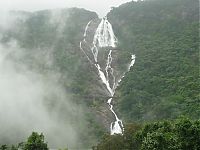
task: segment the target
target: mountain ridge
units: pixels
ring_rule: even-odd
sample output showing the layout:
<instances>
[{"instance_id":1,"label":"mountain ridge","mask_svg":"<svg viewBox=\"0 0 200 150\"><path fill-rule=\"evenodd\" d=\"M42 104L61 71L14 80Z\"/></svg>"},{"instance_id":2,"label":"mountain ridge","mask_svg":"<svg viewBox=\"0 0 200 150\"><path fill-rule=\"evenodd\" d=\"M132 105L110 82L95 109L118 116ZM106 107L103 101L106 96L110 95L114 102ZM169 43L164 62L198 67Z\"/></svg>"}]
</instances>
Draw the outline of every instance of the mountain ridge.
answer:
<instances>
[{"instance_id":1,"label":"mountain ridge","mask_svg":"<svg viewBox=\"0 0 200 150\"><path fill-rule=\"evenodd\" d=\"M116 112L125 123L130 122L138 122L142 123L151 121L176 118L180 115L185 115L194 119L199 117L200 110L199 99L198 56L198 6L196 0L177 0L171 1L157 0L147 1L129 2L113 9L107 15L110 22L118 39L117 50L113 50L115 60L113 66L118 68L118 75L126 71L132 54L136 54L136 60L134 65L124 78L117 89L112 103L117 108ZM41 74L44 78L51 74L55 75L54 80L63 87L64 92L69 93L70 100L84 110L82 122L76 122L76 117L73 117L73 124L78 132L80 143L69 147L89 147L98 141L99 137L105 132L109 132L110 124L114 117L109 111L105 98L108 94L105 90L105 87L97 77L98 73L89 63L83 52L80 49L80 43L84 38L84 29L90 20L94 20L93 24L89 27L89 31L87 40L91 43L96 29L100 21L96 13L84 9L74 8L69 9L61 9L39 11L31 13L23 12L12 12L15 14L20 14L25 15L25 19L15 20L11 27L7 27L7 30L0 29L0 43L6 47L11 47L16 41L22 55L19 55L16 51L9 54L6 58L11 60L18 64L24 64L31 71ZM44 100L46 106L51 114L54 107L59 101L59 97L52 97ZM58 115L58 122L61 118L67 122L67 118L72 115L63 106ZM90 45L84 44L83 48L90 50ZM101 53L101 58L105 58L107 55ZM101 60L96 63L103 63Z\"/></svg>"}]
</instances>

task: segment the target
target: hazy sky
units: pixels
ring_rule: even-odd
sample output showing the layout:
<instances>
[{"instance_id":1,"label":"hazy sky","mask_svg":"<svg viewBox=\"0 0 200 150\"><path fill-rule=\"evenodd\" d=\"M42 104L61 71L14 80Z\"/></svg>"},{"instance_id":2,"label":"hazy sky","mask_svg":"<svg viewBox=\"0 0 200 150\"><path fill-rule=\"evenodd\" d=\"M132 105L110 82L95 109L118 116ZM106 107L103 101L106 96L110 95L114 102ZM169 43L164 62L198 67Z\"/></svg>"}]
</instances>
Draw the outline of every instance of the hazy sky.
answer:
<instances>
[{"instance_id":1,"label":"hazy sky","mask_svg":"<svg viewBox=\"0 0 200 150\"><path fill-rule=\"evenodd\" d=\"M132 0L0 0L0 9L3 10L21 10L32 11L44 9L62 8L71 7L79 7L83 8L97 12L100 16L105 16L106 14L110 9L110 7L114 6L118 6L123 3L130 1Z\"/></svg>"}]
</instances>

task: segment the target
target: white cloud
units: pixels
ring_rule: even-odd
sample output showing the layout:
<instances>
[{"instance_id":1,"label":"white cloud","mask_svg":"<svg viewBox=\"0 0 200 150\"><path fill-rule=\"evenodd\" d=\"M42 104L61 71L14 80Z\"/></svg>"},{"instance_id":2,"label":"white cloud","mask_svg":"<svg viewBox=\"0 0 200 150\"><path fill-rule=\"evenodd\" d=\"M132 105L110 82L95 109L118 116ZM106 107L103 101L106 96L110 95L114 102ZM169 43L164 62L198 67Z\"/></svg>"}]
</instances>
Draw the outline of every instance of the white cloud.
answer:
<instances>
[{"instance_id":1,"label":"white cloud","mask_svg":"<svg viewBox=\"0 0 200 150\"><path fill-rule=\"evenodd\" d=\"M18 63L12 59L11 54L16 58L20 57L21 58L24 54L23 50L18 45L16 41L12 41L7 46L0 44L0 126L1 124L0 133L0 144L18 143L23 141L30 135L32 131L43 132L50 146L55 147L59 146L63 147L68 146L75 147L79 141L79 133L86 130L80 128L85 128L84 124L80 126L73 124L73 121L77 121L84 122L84 117L82 107L71 102L70 98L63 87L57 83L57 79L56 72L52 73L53 75L47 74L43 75L35 72L29 69L26 65ZM63 110L67 115L62 116ZM59 138L54 135L59 135Z\"/></svg>"},{"instance_id":2,"label":"white cloud","mask_svg":"<svg viewBox=\"0 0 200 150\"><path fill-rule=\"evenodd\" d=\"M70 7L80 7L97 12L100 16L104 16L110 9L110 7L115 6L117 6L123 3L130 1L131 0L0 0L0 9L3 10L20 10L33 11L45 9L63 8Z\"/></svg>"}]
</instances>

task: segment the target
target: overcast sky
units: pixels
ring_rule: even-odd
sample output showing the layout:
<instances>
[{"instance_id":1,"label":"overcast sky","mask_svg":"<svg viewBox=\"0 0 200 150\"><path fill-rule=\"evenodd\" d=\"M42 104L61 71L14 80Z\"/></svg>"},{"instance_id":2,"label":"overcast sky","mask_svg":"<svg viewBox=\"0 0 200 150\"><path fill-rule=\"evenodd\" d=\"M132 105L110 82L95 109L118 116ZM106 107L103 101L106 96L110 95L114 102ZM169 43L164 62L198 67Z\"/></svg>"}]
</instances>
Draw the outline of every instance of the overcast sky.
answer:
<instances>
[{"instance_id":1,"label":"overcast sky","mask_svg":"<svg viewBox=\"0 0 200 150\"><path fill-rule=\"evenodd\" d=\"M0 10L20 10L33 11L45 9L63 8L70 7L79 7L94 11L98 13L101 17L106 15L106 14L110 9L110 7L114 6L118 6L123 3L130 1L132 0L0 0Z\"/></svg>"}]
</instances>

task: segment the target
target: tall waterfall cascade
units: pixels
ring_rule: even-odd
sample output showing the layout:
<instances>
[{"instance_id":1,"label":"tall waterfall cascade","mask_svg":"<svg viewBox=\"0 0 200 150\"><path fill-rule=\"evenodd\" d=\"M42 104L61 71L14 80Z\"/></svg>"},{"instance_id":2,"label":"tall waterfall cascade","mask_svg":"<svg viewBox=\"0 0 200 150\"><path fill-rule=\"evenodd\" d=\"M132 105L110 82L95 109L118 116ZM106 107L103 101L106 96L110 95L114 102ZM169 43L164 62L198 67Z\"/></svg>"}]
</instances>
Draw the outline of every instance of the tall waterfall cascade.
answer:
<instances>
[{"instance_id":1,"label":"tall waterfall cascade","mask_svg":"<svg viewBox=\"0 0 200 150\"><path fill-rule=\"evenodd\" d=\"M91 55L88 55L84 49L82 45L84 43L82 42L87 43L86 39L88 30L89 27L92 22L92 20L86 25L84 33L84 37L83 41L80 42L80 48L83 52L87 58L90 63L97 69L99 78L104 85L109 94L109 98L110 97L107 101L110 110L114 116L116 120L112 122L110 126L110 133L111 135L116 134L123 134L124 127L123 124L122 119L121 121L113 109L112 100L116 89L119 84L126 74L124 73L118 80L114 72L115 71L112 62L113 64L113 58L112 54L114 48L117 48L117 39L113 31L112 24L108 21L107 17L104 17L98 26L94 35L93 41L91 45L90 50ZM105 61L105 66L107 67L103 68L98 62L98 60L100 56L98 55L100 51L103 48L109 48L107 56L107 58ZM131 55L131 61L126 71L130 71L130 68L134 65L135 61L135 55Z\"/></svg>"}]
</instances>

